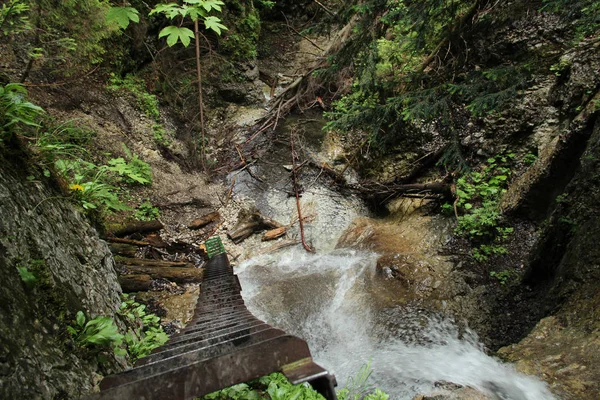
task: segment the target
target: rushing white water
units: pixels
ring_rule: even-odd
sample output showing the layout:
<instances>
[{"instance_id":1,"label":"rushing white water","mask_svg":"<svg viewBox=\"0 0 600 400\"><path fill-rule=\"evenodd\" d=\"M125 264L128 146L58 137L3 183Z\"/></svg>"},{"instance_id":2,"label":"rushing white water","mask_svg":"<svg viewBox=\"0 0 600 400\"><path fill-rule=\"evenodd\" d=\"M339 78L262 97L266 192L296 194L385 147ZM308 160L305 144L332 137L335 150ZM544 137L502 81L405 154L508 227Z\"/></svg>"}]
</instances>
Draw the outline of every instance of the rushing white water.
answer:
<instances>
[{"instance_id":1,"label":"rushing white water","mask_svg":"<svg viewBox=\"0 0 600 400\"><path fill-rule=\"evenodd\" d=\"M272 256L264 256L244 262L237 269L243 288L243 295L250 310L259 318L307 340L315 360L333 372L341 386L365 364L370 361L373 371L371 383L390 394L390 399L411 399L417 394L435 391L435 383L442 381L475 388L489 395L491 399L516 400L541 400L554 398L541 381L518 373L510 366L488 356L471 331L458 329L451 321L416 308L381 303L382 295L371 288L386 290L385 279L375 273L376 254L347 250L338 250L324 254L311 254L295 249Z\"/></svg>"}]
</instances>

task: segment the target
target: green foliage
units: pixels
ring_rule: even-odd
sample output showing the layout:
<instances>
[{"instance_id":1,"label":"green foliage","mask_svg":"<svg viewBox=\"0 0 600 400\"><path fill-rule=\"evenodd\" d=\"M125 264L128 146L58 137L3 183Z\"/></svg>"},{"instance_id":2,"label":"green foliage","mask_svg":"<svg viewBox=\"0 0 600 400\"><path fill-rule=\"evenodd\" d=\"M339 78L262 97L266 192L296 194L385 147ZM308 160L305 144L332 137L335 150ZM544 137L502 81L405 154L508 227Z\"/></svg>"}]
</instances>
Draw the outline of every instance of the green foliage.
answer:
<instances>
[{"instance_id":1,"label":"green foliage","mask_svg":"<svg viewBox=\"0 0 600 400\"><path fill-rule=\"evenodd\" d=\"M43 113L43 109L27 101L26 102L27 90L21 85L12 83L5 86L0 86L0 143L11 138L14 133L19 133L23 127L39 127L37 119Z\"/></svg>"},{"instance_id":2,"label":"green foliage","mask_svg":"<svg viewBox=\"0 0 600 400\"><path fill-rule=\"evenodd\" d=\"M261 28L261 22L258 11L251 2L248 4L240 2L235 2L230 8L228 19L234 26L221 42L222 49L224 53L230 55L233 60L242 61L246 61L257 57L257 46Z\"/></svg>"},{"instance_id":3,"label":"green foliage","mask_svg":"<svg viewBox=\"0 0 600 400\"><path fill-rule=\"evenodd\" d=\"M292 385L282 373L273 373L269 375L247 383L243 383L203 396L201 400L256 400L260 399L281 400L320 400L325 399L308 384Z\"/></svg>"},{"instance_id":4,"label":"green foliage","mask_svg":"<svg viewBox=\"0 0 600 400\"><path fill-rule=\"evenodd\" d=\"M121 344L123 340L123 335L119 333L113 319L105 316L99 316L93 319L87 319L83 312L79 311L73 324L67 327L68 332L71 334L76 344L94 351L98 352L103 350L112 349L118 353L118 348Z\"/></svg>"},{"instance_id":5,"label":"green foliage","mask_svg":"<svg viewBox=\"0 0 600 400\"><path fill-rule=\"evenodd\" d=\"M68 76L88 70L91 65L96 65L103 61L106 54L109 40L117 37L120 32L118 24L113 21L107 21L107 15L110 10L110 6L106 0L38 0L30 3L30 18L36 27L35 38L29 38L29 46L28 53L37 66L58 75Z\"/></svg>"},{"instance_id":6,"label":"green foliage","mask_svg":"<svg viewBox=\"0 0 600 400\"><path fill-rule=\"evenodd\" d=\"M600 2L596 0L543 0L544 5L542 10L563 15L571 21L575 27L578 33L582 37L586 37L591 36L597 32L600 27Z\"/></svg>"},{"instance_id":7,"label":"green foliage","mask_svg":"<svg viewBox=\"0 0 600 400\"><path fill-rule=\"evenodd\" d=\"M156 97L148 92L145 82L140 78L130 74L126 75L123 79L114 74L111 75L107 89L112 92L127 91L134 95L135 98L140 109L150 118L158 122L160 118L159 102Z\"/></svg>"},{"instance_id":8,"label":"green foliage","mask_svg":"<svg viewBox=\"0 0 600 400\"><path fill-rule=\"evenodd\" d=\"M141 221L150 221L158 219L160 216L160 212L158 208L153 206L150 201L147 200L139 205L134 215L134 218Z\"/></svg>"},{"instance_id":9,"label":"green foliage","mask_svg":"<svg viewBox=\"0 0 600 400\"><path fill-rule=\"evenodd\" d=\"M530 152L524 156L522 160L524 164L531 165L536 161L538 157L534 154Z\"/></svg>"},{"instance_id":10,"label":"green foliage","mask_svg":"<svg viewBox=\"0 0 600 400\"><path fill-rule=\"evenodd\" d=\"M220 0L183 0L184 5L179 5L175 3L159 4L151 11L149 15L162 14L172 20L178 17L184 18L188 17L193 21L201 21L207 30L211 30L220 35L222 31L227 29L218 17L208 15L213 10L220 12L221 6L225 4ZM193 31L185 27L172 25L164 28L159 32L159 38L167 36L167 44L171 47L180 42L186 47L190 45L191 39L195 36Z\"/></svg>"},{"instance_id":11,"label":"green foliage","mask_svg":"<svg viewBox=\"0 0 600 400\"><path fill-rule=\"evenodd\" d=\"M107 22L110 23L116 23L120 29L124 30L128 27L131 22L139 23L140 19L139 16L139 12L135 8L131 7L111 7L106 16Z\"/></svg>"},{"instance_id":12,"label":"green foliage","mask_svg":"<svg viewBox=\"0 0 600 400\"><path fill-rule=\"evenodd\" d=\"M154 314L146 312L146 306L138 303L127 295L123 295L124 299L120 306L119 313L126 318L129 328L125 337L126 349L132 362L148 355L156 348L164 344L169 339L160 324L160 318Z\"/></svg>"},{"instance_id":13,"label":"green foliage","mask_svg":"<svg viewBox=\"0 0 600 400\"><path fill-rule=\"evenodd\" d=\"M57 172L65 179L70 182L69 188L73 199L77 201L85 210L114 211L125 211L130 209L121 202L118 196L116 187L107 182L111 179L107 177L109 166L101 166L99 167L92 163L79 160L59 159L53 164Z\"/></svg>"},{"instance_id":14,"label":"green foliage","mask_svg":"<svg viewBox=\"0 0 600 400\"><path fill-rule=\"evenodd\" d=\"M239 384L204 396L199 400L315 400L323 400L322 396L307 384L292 385L282 373L273 373L269 375L246 383ZM337 394L339 400L388 400L390 396L366 383L372 372L369 363L361 368L357 375L349 380L345 388L339 390Z\"/></svg>"},{"instance_id":15,"label":"green foliage","mask_svg":"<svg viewBox=\"0 0 600 400\"><path fill-rule=\"evenodd\" d=\"M500 284L504 286L505 285L514 277L514 272L509 270L505 270L498 272L492 271L490 272L490 276L496 278Z\"/></svg>"},{"instance_id":16,"label":"green foliage","mask_svg":"<svg viewBox=\"0 0 600 400\"><path fill-rule=\"evenodd\" d=\"M155 123L157 124L153 124L152 128L155 141L159 144L165 146L169 144L169 140L167 136L167 133L163 125L159 123Z\"/></svg>"},{"instance_id":17,"label":"green foliage","mask_svg":"<svg viewBox=\"0 0 600 400\"><path fill-rule=\"evenodd\" d=\"M38 276L36 276L34 272L30 271L28 267L26 266L17 265L17 269L22 281L24 282L27 287L31 289L39 280Z\"/></svg>"},{"instance_id":18,"label":"green foliage","mask_svg":"<svg viewBox=\"0 0 600 400\"><path fill-rule=\"evenodd\" d=\"M368 380L372 373L370 362L361 367L357 374L353 377L349 378L344 388L338 390L338 400L359 400L363 398L374 389L372 385L368 384Z\"/></svg>"},{"instance_id":19,"label":"green foliage","mask_svg":"<svg viewBox=\"0 0 600 400\"><path fill-rule=\"evenodd\" d=\"M31 28L30 20L28 16L30 9L30 7L25 0L9 0L0 6L0 31L6 36L17 34L30 30Z\"/></svg>"},{"instance_id":20,"label":"green foliage","mask_svg":"<svg viewBox=\"0 0 600 400\"><path fill-rule=\"evenodd\" d=\"M116 173L123 178L126 183L131 184L135 184L148 185L152 183L152 175L151 168L148 164L137 157L127 150L129 160L127 161L121 157L112 159L108 161L108 170Z\"/></svg>"},{"instance_id":21,"label":"green foliage","mask_svg":"<svg viewBox=\"0 0 600 400\"><path fill-rule=\"evenodd\" d=\"M362 2L354 1L345 3L338 14L346 22L357 21L351 35L344 43L340 51L331 58L329 68L318 72L322 82L333 81L335 74L353 67L355 77L350 93L334 105L327 128L342 132L361 130L369 136L371 149L376 148L385 153L397 149L398 144L408 148L415 140L415 131L437 131L447 143L455 139L455 132L462 130L466 113L478 118L501 111L531 83L531 67L526 59L515 64L505 60L489 61L479 60L471 55L471 40L478 40L474 35L476 31L489 29L488 12L480 12L484 6L481 2L429 0L414 2L394 0L370 0Z\"/></svg>"},{"instance_id":22,"label":"green foliage","mask_svg":"<svg viewBox=\"0 0 600 400\"><path fill-rule=\"evenodd\" d=\"M560 204L563 203L568 203L569 201L569 195L568 193L564 193L559 195L555 198L555 201Z\"/></svg>"},{"instance_id":23,"label":"green foliage","mask_svg":"<svg viewBox=\"0 0 600 400\"><path fill-rule=\"evenodd\" d=\"M511 172L508 166L515 156L511 153L490 158L480 171L474 171L458 179L456 186L456 194L458 198L456 203L457 209L463 212L458 218L457 233L468 238L477 246L473 250L472 256L476 261L481 262L487 260L489 256L507 254L506 248L498 244L507 238L509 234L513 232L513 227L501 227L502 217L499 208L499 201L502 194L506 192L507 183Z\"/></svg>"}]
</instances>

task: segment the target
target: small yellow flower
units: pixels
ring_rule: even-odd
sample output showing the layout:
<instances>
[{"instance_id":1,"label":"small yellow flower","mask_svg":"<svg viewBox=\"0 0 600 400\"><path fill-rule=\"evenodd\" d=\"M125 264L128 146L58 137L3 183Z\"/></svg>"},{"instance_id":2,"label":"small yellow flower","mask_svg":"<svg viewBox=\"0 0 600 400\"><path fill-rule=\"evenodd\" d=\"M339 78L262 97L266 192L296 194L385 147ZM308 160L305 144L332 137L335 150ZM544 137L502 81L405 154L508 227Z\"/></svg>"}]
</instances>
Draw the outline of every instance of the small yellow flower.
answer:
<instances>
[{"instance_id":1,"label":"small yellow flower","mask_svg":"<svg viewBox=\"0 0 600 400\"><path fill-rule=\"evenodd\" d=\"M79 191L83 192L85 189L84 187L78 184L72 184L69 186L70 190L75 191Z\"/></svg>"}]
</instances>

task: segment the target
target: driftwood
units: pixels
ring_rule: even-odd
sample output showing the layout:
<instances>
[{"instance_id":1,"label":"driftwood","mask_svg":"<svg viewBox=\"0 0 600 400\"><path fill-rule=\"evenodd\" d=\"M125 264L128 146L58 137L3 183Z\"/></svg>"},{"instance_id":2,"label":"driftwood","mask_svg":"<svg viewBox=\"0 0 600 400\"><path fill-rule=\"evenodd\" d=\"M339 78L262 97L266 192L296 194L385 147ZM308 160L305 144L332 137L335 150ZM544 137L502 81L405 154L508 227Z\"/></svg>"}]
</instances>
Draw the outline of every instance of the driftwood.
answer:
<instances>
[{"instance_id":1,"label":"driftwood","mask_svg":"<svg viewBox=\"0 0 600 400\"><path fill-rule=\"evenodd\" d=\"M167 242L164 241L160 235L156 233L153 233L146 236L145 237L145 241L147 241L152 247L159 248L165 248L169 246Z\"/></svg>"},{"instance_id":2,"label":"driftwood","mask_svg":"<svg viewBox=\"0 0 600 400\"><path fill-rule=\"evenodd\" d=\"M267 241L274 240L285 235L286 231L287 231L286 227L281 227L279 228L271 229L264 234L262 238L262 241Z\"/></svg>"},{"instance_id":3,"label":"driftwood","mask_svg":"<svg viewBox=\"0 0 600 400\"><path fill-rule=\"evenodd\" d=\"M126 239L112 237L108 237L103 240L105 240L109 242L116 243L127 244L135 246L142 247L150 245L150 243L143 241L141 241Z\"/></svg>"},{"instance_id":4,"label":"driftwood","mask_svg":"<svg viewBox=\"0 0 600 400\"><path fill-rule=\"evenodd\" d=\"M211 213L204 215L203 216L192 221L188 226L188 228L192 230L196 230L201 228L211 223L220 219L220 214L217 212L211 212Z\"/></svg>"},{"instance_id":5,"label":"driftwood","mask_svg":"<svg viewBox=\"0 0 600 400\"><path fill-rule=\"evenodd\" d=\"M184 268L192 268L195 266L191 263L185 262L175 262L158 260L133 258L117 257L116 260L117 264L123 265L134 266L146 267L151 268L173 268L177 267Z\"/></svg>"},{"instance_id":6,"label":"driftwood","mask_svg":"<svg viewBox=\"0 0 600 400\"><path fill-rule=\"evenodd\" d=\"M296 200L298 219L300 230L301 242L306 251L313 252L309 245L306 243L304 231L304 223L301 211L299 190L298 179L298 170L296 167L296 162L297 156L295 152L294 146L294 142L293 138L294 132L290 132L290 140L292 161L293 169L292 168L293 186Z\"/></svg>"},{"instance_id":7,"label":"driftwood","mask_svg":"<svg viewBox=\"0 0 600 400\"><path fill-rule=\"evenodd\" d=\"M131 275L123 275L119 276L118 280L120 284L123 291L127 293L145 291L147 291L151 289L153 279L150 275L146 274L133 274Z\"/></svg>"},{"instance_id":8,"label":"driftwood","mask_svg":"<svg viewBox=\"0 0 600 400\"><path fill-rule=\"evenodd\" d=\"M203 275L203 269L198 268L180 267L162 267L142 266L128 265L121 268L123 272L121 276L131 275L129 274L139 275L141 274L150 276L153 279L165 279L177 283L190 283L201 282Z\"/></svg>"},{"instance_id":9,"label":"driftwood","mask_svg":"<svg viewBox=\"0 0 600 400\"><path fill-rule=\"evenodd\" d=\"M128 257L135 257L136 254L139 248L140 247L129 244L116 243L112 243L108 245L110 250L114 255L118 255Z\"/></svg>"},{"instance_id":10,"label":"driftwood","mask_svg":"<svg viewBox=\"0 0 600 400\"><path fill-rule=\"evenodd\" d=\"M146 233L155 232L160 230L164 228L164 226L161 222L157 220L151 221L141 221L133 222L123 225L118 224L114 226L109 226L109 231L113 236L120 237L126 236L135 233Z\"/></svg>"},{"instance_id":11,"label":"driftwood","mask_svg":"<svg viewBox=\"0 0 600 400\"><path fill-rule=\"evenodd\" d=\"M281 228L283 225L270 218L264 216L257 212L249 214L241 215L240 219L234 228L228 232L228 237L235 243L239 243L256 232L266 229L272 229Z\"/></svg>"},{"instance_id":12,"label":"driftwood","mask_svg":"<svg viewBox=\"0 0 600 400\"><path fill-rule=\"evenodd\" d=\"M438 182L411 184L393 184L387 185L374 183L359 185L355 187L364 197L378 204L383 204L397 197L413 198L434 199L445 198L450 199L454 198L453 184L442 181Z\"/></svg>"}]
</instances>

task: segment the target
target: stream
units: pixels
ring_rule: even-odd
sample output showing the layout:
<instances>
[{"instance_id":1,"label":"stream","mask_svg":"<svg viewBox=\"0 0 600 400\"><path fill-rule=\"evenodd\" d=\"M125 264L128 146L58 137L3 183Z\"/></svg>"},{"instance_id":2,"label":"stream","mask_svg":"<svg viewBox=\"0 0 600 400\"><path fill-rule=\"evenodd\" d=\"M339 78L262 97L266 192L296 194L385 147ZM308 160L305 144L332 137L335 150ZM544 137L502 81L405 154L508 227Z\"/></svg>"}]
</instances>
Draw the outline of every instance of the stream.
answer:
<instances>
[{"instance_id":1,"label":"stream","mask_svg":"<svg viewBox=\"0 0 600 400\"><path fill-rule=\"evenodd\" d=\"M339 238L355 218L369 214L360 200L348 196L344 197L329 188L325 179L318 179L318 171L303 171L302 180L304 191L301 201L304 215L310 216L306 226L306 237L317 252L309 253L298 246L244 260L235 269L241 281L245 301L251 312L259 318L307 341L315 361L336 375L338 387L351 386L353 379L366 364L373 370L367 384L381 389L390 395L390 399L412 399L419 394L433 393L450 384L473 387L493 399L514 400L531 400L554 399L544 383L535 378L518 373L513 367L487 355L475 332L459 328L452 320L436 311L398 300L401 289L398 280L377 271L377 253L336 246ZM293 222L295 215L295 199L290 193L289 173L282 168L290 163L289 146L276 143L268 159L253 166L253 175L262 177L263 183L244 171L228 178L234 185L234 194L253 203L263 213L285 224ZM320 141L314 138L307 141L306 146L316 153L320 151ZM300 238L296 226L288 236Z\"/></svg>"}]
</instances>

